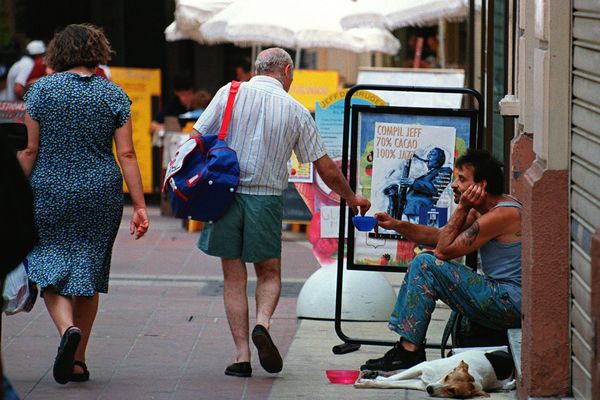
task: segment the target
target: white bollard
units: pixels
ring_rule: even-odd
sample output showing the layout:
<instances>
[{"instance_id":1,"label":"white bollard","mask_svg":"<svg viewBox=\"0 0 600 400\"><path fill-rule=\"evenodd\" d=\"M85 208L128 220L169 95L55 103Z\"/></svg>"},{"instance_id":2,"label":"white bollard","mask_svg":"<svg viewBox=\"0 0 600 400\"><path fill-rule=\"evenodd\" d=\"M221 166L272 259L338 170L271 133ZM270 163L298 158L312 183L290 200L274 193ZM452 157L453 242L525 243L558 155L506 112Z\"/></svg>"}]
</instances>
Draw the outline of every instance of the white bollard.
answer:
<instances>
[{"instance_id":1,"label":"white bollard","mask_svg":"<svg viewBox=\"0 0 600 400\"><path fill-rule=\"evenodd\" d=\"M342 305L341 319L347 321L388 321L396 300L396 294L391 284L381 272L369 271L344 270L343 276ZM298 296L296 313L298 318L309 318L331 320L335 319L337 268L336 263L322 267L313 273L305 282Z\"/></svg>"}]
</instances>

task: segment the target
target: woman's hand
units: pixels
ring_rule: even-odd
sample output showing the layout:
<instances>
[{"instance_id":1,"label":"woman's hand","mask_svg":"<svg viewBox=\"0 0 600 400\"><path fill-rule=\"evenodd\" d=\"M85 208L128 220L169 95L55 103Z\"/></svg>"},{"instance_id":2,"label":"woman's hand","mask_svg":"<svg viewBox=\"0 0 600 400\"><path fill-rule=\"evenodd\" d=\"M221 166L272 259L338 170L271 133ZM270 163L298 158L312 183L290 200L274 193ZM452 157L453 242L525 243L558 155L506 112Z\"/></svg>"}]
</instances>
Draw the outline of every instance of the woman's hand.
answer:
<instances>
[{"instance_id":1,"label":"woman's hand","mask_svg":"<svg viewBox=\"0 0 600 400\"><path fill-rule=\"evenodd\" d=\"M142 237L147 231L149 227L149 222L146 209L145 207L134 208L134 212L131 219L130 226L130 234L135 236L136 240Z\"/></svg>"}]
</instances>

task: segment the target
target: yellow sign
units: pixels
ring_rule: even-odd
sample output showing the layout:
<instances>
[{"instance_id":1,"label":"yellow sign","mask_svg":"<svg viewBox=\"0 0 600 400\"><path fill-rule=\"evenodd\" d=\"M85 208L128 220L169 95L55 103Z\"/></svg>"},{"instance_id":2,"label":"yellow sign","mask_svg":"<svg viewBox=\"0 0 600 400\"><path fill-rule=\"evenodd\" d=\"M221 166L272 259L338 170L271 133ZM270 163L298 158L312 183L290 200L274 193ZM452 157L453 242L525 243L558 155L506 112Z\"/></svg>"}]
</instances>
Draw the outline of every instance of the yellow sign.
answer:
<instances>
[{"instance_id":1,"label":"yellow sign","mask_svg":"<svg viewBox=\"0 0 600 400\"><path fill-rule=\"evenodd\" d=\"M363 90L359 90L353 94L352 98L354 99L358 98L366 101L373 105L380 106L387 105L386 101L371 92ZM322 109L326 109L330 106L336 102L345 98L349 89L345 89L331 94L327 97L319 101L319 105Z\"/></svg>"},{"instance_id":2,"label":"yellow sign","mask_svg":"<svg viewBox=\"0 0 600 400\"><path fill-rule=\"evenodd\" d=\"M313 177L313 163L300 163L296 155L293 151L291 158L288 162L288 172L289 176L288 181L291 182L297 182L312 183Z\"/></svg>"},{"instance_id":3,"label":"yellow sign","mask_svg":"<svg viewBox=\"0 0 600 400\"><path fill-rule=\"evenodd\" d=\"M116 67L111 67L112 80L124 90L132 101L131 109L132 113L133 137L133 141L141 173L143 188L145 193L151 193L153 188L152 175L152 138L150 132L150 125L152 118L152 96L160 96L161 92L161 73L159 69L126 68Z\"/></svg>"},{"instance_id":4,"label":"yellow sign","mask_svg":"<svg viewBox=\"0 0 600 400\"><path fill-rule=\"evenodd\" d=\"M314 112L316 102L338 90L339 78L338 71L322 70L295 70L293 82L289 92L291 96L305 106L309 111Z\"/></svg>"}]
</instances>

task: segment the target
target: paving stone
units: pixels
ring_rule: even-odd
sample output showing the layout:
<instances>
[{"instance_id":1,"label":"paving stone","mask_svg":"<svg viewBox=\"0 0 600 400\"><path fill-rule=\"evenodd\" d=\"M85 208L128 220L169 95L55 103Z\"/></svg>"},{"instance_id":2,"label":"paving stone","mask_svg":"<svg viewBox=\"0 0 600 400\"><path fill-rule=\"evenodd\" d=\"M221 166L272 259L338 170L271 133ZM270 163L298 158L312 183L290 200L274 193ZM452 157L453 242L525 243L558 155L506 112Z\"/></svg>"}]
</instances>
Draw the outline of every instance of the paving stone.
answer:
<instances>
[{"instance_id":1,"label":"paving stone","mask_svg":"<svg viewBox=\"0 0 600 400\"><path fill-rule=\"evenodd\" d=\"M325 376L325 368L357 368L365 359L380 356L386 349L380 346L363 346L356 352L338 356L331 352L331 347L342 342L335 333L333 321L301 320L296 319L296 299L303 282L319 267L305 236L284 233L282 278L283 293L269 330L284 359L284 370L278 374L269 374L262 369L252 346L252 379L224 376L224 368L233 361L234 349L222 300L222 274L219 260L205 255L196 248L198 233L188 233L182 228L181 221L160 216L158 208L150 208L151 229L140 241L134 241L127 231L132 208L126 208L114 249L109 293L101 296L99 311L88 348L87 361L92 381L57 385L52 378L52 366L59 340L58 334L40 298L31 312L3 318L2 353L5 370L23 399L105 399L109 400L166 399L241 399L245 400L284 399L424 399L429 397L423 392L400 390L356 389L351 385L330 385ZM343 321L343 332L352 337L394 341L398 337L388 330L385 323L360 323ZM440 305L434 313L428 336L430 342L439 340L449 309ZM385 273L396 290L402 281L402 273ZM249 294L253 294L256 276L252 266L248 264ZM255 306L253 297L249 297L250 329L254 324ZM492 394L492 399L516 399L512 393ZM428 350L428 357L439 357L439 350Z\"/></svg>"}]
</instances>

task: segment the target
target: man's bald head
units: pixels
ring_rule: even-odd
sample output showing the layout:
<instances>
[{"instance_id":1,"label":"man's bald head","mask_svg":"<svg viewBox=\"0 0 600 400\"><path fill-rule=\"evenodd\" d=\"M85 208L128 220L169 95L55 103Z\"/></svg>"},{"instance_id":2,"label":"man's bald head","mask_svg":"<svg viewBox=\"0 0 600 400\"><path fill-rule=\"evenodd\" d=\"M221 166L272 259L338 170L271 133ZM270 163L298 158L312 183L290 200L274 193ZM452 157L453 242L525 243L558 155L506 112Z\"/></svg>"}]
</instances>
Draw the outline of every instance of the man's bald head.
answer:
<instances>
[{"instance_id":1,"label":"man's bald head","mask_svg":"<svg viewBox=\"0 0 600 400\"><path fill-rule=\"evenodd\" d=\"M261 52L257 57L255 63L255 67L256 75L263 75L270 76L281 82L287 92L289 90L293 77L293 62L289 54L284 50L280 48L270 48Z\"/></svg>"},{"instance_id":2,"label":"man's bald head","mask_svg":"<svg viewBox=\"0 0 600 400\"><path fill-rule=\"evenodd\" d=\"M286 65L293 65L293 62L289 54L284 50L280 48L270 48L261 52L257 57L255 63L255 69L257 74L262 75L268 75L272 73L282 72Z\"/></svg>"}]
</instances>

